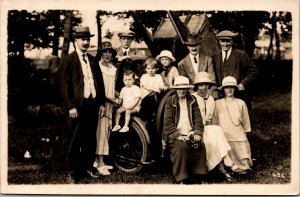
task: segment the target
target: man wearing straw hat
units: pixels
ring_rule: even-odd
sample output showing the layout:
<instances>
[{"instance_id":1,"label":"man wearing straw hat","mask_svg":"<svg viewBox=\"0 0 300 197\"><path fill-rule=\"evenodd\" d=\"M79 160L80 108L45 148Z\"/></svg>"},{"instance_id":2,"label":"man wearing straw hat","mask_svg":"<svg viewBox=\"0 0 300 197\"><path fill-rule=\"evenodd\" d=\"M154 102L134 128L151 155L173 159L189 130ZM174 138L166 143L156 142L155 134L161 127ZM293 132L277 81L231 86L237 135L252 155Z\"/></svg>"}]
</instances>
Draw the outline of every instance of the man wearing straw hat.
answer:
<instances>
[{"instance_id":1,"label":"man wearing straw hat","mask_svg":"<svg viewBox=\"0 0 300 197\"><path fill-rule=\"evenodd\" d=\"M70 171L69 177L71 181L77 181L84 176L97 177L97 170L92 166L95 158L96 142L96 130L98 117L98 113L102 114L104 110L105 95L103 81L99 66L94 57L87 53L87 51L90 45L90 37L95 35L90 34L89 27L85 26L78 26L75 31L75 35L74 35L76 50L67 56L66 63L62 65L61 76L61 85L62 95L68 116L68 121L70 136L68 136L70 141L67 158L67 165Z\"/></svg>"},{"instance_id":2,"label":"man wearing straw hat","mask_svg":"<svg viewBox=\"0 0 300 197\"><path fill-rule=\"evenodd\" d=\"M176 94L168 97L166 101L164 114L163 141L170 150L170 155L173 166L173 175L177 183L190 183L192 177L195 176L201 182L202 177L199 176L207 173L206 160L206 153L203 141L203 133L204 127L199 108L195 97L189 94L188 90L195 86L190 85L188 77L179 76L174 79L174 86L170 87L176 89ZM192 146L189 145L191 140L195 142Z\"/></svg>"}]
</instances>

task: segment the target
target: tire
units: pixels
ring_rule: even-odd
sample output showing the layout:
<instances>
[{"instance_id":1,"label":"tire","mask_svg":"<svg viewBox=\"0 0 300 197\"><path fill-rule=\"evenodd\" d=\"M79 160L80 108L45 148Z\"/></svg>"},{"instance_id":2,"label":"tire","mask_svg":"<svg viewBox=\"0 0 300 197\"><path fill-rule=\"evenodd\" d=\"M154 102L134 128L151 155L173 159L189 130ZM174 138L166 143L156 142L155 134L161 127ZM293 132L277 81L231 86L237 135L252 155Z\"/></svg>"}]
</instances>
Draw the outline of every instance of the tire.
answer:
<instances>
[{"instance_id":1,"label":"tire","mask_svg":"<svg viewBox=\"0 0 300 197\"><path fill-rule=\"evenodd\" d=\"M114 137L117 138L112 145L114 147L112 154L113 158L113 162L118 169L127 173L136 173L140 171L143 167L144 163L146 163L148 151L148 144L150 143L148 133L145 127L143 122L140 118L136 117L132 117L132 119L129 127L130 129L128 132L124 133L117 132Z\"/></svg>"},{"instance_id":2,"label":"tire","mask_svg":"<svg viewBox=\"0 0 300 197\"><path fill-rule=\"evenodd\" d=\"M172 95L176 93L176 90L174 89L169 90L165 95L164 95L159 104L156 116L156 123L157 131L160 137L162 136L163 123L164 117L164 109L167 98Z\"/></svg>"}]
</instances>

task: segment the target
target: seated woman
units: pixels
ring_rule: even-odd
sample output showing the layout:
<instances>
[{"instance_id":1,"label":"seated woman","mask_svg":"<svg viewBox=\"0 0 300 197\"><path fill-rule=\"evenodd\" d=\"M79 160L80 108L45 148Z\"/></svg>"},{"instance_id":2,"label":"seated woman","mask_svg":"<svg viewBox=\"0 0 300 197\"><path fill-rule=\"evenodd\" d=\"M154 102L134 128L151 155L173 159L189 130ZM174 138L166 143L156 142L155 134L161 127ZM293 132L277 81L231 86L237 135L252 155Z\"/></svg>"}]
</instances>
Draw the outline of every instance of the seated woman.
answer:
<instances>
[{"instance_id":1,"label":"seated woman","mask_svg":"<svg viewBox=\"0 0 300 197\"><path fill-rule=\"evenodd\" d=\"M191 94L197 99L198 106L199 106L204 126L204 133L203 138L206 149L206 154L208 171L210 171L217 166L219 167L219 171L225 176L228 181L235 181L235 179L225 170L224 165L231 168L232 172L233 171L237 170L237 166L234 165L233 162L228 155L228 151L232 149L231 148L227 141L227 140L220 126L216 125L215 117L213 122L215 107L215 102L213 97L208 94L208 89L215 84L211 79L209 73L205 72L200 72L196 74L194 83L195 87L195 93Z\"/></svg>"},{"instance_id":2,"label":"seated woman","mask_svg":"<svg viewBox=\"0 0 300 197\"><path fill-rule=\"evenodd\" d=\"M194 86L189 84L189 79L183 76L177 76L174 81L174 86L170 87L176 89L176 94L168 97L165 106L164 116L163 141L170 149L170 157L173 164L173 175L177 183L188 183L192 175L198 174L202 175L207 173L206 162L206 154L205 147L203 143L203 129L204 131L203 123L198 105L195 97L190 95L188 90ZM188 141L192 135L195 142L200 142L200 149L195 150L188 145Z\"/></svg>"}]
</instances>

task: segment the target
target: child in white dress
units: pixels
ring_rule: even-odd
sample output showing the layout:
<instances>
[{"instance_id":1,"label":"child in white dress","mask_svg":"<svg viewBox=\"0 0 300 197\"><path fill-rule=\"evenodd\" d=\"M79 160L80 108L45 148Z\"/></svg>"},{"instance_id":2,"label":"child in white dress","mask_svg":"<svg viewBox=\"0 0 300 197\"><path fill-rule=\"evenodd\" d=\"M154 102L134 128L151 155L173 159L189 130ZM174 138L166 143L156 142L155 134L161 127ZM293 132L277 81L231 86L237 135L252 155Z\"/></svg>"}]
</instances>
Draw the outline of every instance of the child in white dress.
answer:
<instances>
[{"instance_id":1,"label":"child in white dress","mask_svg":"<svg viewBox=\"0 0 300 197\"><path fill-rule=\"evenodd\" d=\"M215 112L218 123L222 129L229 144L232 149L227 153L233 162L238 168L237 172L240 174L246 174L251 171L252 163L250 145L246 133L251 132L250 120L247 107L244 101L240 99L235 98L234 95L237 90L237 82L235 78L231 76L228 76L223 79L222 84L220 88L225 94L225 98L220 99L216 101L216 105Z\"/></svg>"},{"instance_id":2,"label":"child in white dress","mask_svg":"<svg viewBox=\"0 0 300 197\"><path fill-rule=\"evenodd\" d=\"M206 163L209 172L213 169L218 165L220 172L224 174L228 181L234 181L234 178L230 176L230 175L224 168L224 164L229 167L235 172L236 168L228 155L228 152L231 148L227 141L221 128L213 122L213 118L215 107L215 102L213 97L208 94L208 89L215 84L211 79L209 73L205 72L198 72L195 77L195 91L192 95L196 97L198 105L200 109L201 114L204 126L204 131L203 138L206 149L206 156L207 160Z\"/></svg>"},{"instance_id":3,"label":"child in white dress","mask_svg":"<svg viewBox=\"0 0 300 197\"><path fill-rule=\"evenodd\" d=\"M126 132L130 131L128 126L131 118L131 114L134 113L138 113L140 109L141 91L139 87L133 84L135 76L134 72L130 70L126 70L124 73L123 77L123 81L125 85L121 90L118 103L123 105L121 107L116 110L115 122L115 126L113 127L112 131ZM123 128L119 125L120 117L121 117L121 113L125 113L125 122Z\"/></svg>"},{"instance_id":4,"label":"child in white dress","mask_svg":"<svg viewBox=\"0 0 300 197\"><path fill-rule=\"evenodd\" d=\"M164 84L163 80L160 74L156 74L158 63L158 61L153 58L150 58L145 61L143 65L145 69L146 73L142 75L140 79L141 95L142 101L141 106L141 110L140 114L143 119L143 120L150 121L153 119L154 114L156 114L156 112L158 105L158 97L162 91L168 90L167 89L167 88Z\"/></svg>"},{"instance_id":5,"label":"child in white dress","mask_svg":"<svg viewBox=\"0 0 300 197\"><path fill-rule=\"evenodd\" d=\"M169 88L171 86L173 86L174 80L178 75L179 77L179 73L177 69L174 65L172 65L176 60L173 56L171 52L172 51L164 50L155 58L162 64L163 67L163 71L161 73L165 86L166 86Z\"/></svg>"}]
</instances>

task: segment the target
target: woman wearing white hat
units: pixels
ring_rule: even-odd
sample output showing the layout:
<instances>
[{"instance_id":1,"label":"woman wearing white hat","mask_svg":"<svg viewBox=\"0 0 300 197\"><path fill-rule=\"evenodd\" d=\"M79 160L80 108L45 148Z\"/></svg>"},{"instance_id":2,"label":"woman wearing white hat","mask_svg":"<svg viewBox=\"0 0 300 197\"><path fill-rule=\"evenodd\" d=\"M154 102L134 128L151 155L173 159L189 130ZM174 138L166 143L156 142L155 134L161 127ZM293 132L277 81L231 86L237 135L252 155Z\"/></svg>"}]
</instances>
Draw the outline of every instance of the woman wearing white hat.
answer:
<instances>
[{"instance_id":1,"label":"woman wearing white hat","mask_svg":"<svg viewBox=\"0 0 300 197\"><path fill-rule=\"evenodd\" d=\"M220 126L216 125L212 122L215 108L215 102L213 97L208 94L208 89L215 84L210 78L209 73L205 72L200 72L196 74L194 83L195 87L194 89L196 92L192 94L196 97L200 110L203 121L204 127L204 131L203 138L206 149L206 156L207 160L206 163L209 171L213 170L219 164L219 171L224 174L228 181L234 181L234 179L224 168L224 164L229 167L234 171L236 170L237 166L234 165L232 161L228 156L228 152L231 148L228 143Z\"/></svg>"},{"instance_id":2,"label":"woman wearing white hat","mask_svg":"<svg viewBox=\"0 0 300 197\"><path fill-rule=\"evenodd\" d=\"M176 89L176 94L168 97L166 101L164 114L163 141L170 150L170 157L173 164L173 175L177 183L187 183L193 175L202 175L207 173L206 162L205 147L202 140L203 134L203 124L199 108L195 97L189 94L188 90L195 86L189 84L189 79L183 76L179 76L175 79L173 88ZM192 137L195 142L194 146L189 146L189 142Z\"/></svg>"},{"instance_id":3,"label":"woman wearing white hat","mask_svg":"<svg viewBox=\"0 0 300 197\"><path fill-rule=\"evenodd\" d=\"M240 99L235 98L234 95L238 88L237 82L235 78L231 76L226 76L222 81L222 85L219 89L223 91L226 97L216 101L215 116L218 123L222 129L229 144L231 148L228 153L229 156L233 162L238 168L237 172L240 174L247 174L251 169L252 163L250 145L248 141L246 133L251 132L250 120L247 107L244 101Z\"/></svg>"}]
</instances>

